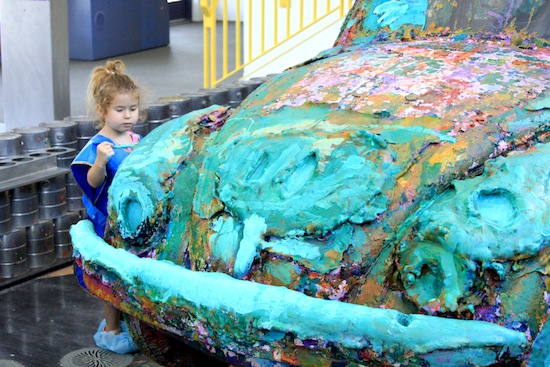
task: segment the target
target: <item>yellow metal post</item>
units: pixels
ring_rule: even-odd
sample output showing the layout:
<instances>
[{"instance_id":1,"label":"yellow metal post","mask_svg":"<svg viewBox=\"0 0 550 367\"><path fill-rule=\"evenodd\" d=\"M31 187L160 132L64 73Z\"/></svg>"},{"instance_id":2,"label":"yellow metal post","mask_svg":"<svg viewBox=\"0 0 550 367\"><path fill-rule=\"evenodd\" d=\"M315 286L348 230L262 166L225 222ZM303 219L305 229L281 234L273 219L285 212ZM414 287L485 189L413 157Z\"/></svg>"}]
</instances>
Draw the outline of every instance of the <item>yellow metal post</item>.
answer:
<instances>
[{"instance_id":1,"label":"yellow metal post","mask_svg":"<svg viewBox=\"0 0 550 367\"><path fill-rule=\"evenodd\" d=\"M235 43L236 47L235 54L236 65L236 69L240 68L242 64L241 55L241 46L242 42L241 35L241 7L240 0L236 0L236 16L235 35L236 39Z\"/></svg>"},{"instance_id":2,"label":"yellow metal post","mask_svg":"<svg viewBox=\"0 0 550 367\"><path fill-rule=\"evenodd\" d=\"M211 86L216 74L216 9L218 4L218 0L200 0L200 5L203 12L203 27L204 33L203 37L204 41L204 87L207 88Z\"/></svg>"},{"instance_id":3,"label":"yellow metal post","mask_svg":"<svg viewBox=\"0 0 550 367\"><path fill-rule=\"evenodd\" d=\"M317 21L318 17L317 19L317 0L313 0L313 15L314 15L313 17L314 21Z\"/></svg>"},{"instance_id":4,"label":"yellow metal post","mask_svg":"<svg viewBox=\"0 0 550 367\"><path fill-rule=\"evenodd\" d=\"M252 21L253 17L252 16L253 9L252 4L252 0L249 0L248 3L248 53L248 57L246 62L250 62L251 61L253 57L252 50Z\"/></svg>"},{"instance_id":5,"label":"yellow metal post","mask_svg":"<svg viewBox=\"0 0 550 367\"><path fill-rule=\"evenodd\" d=\"M261 0L261 53L263 54L265 51L265 0Z\"/></svg>"},{"instance_id":6,"label":"yellow metal post","mask_svg":"<svg viewBox=\"0 0 550 367\"><path fill-rule=\"evenodd\" d=\"M286 38L288 39L290 36L291 29L290 25L291 21L291 16L290 12L291 12L290 0L288 0L288 4L286 18Z\"/></svg>"},{"instance_id":7,"label":"yellow metal post","mask_svg":"<svg viewBox=\"0 0 550 367\"><path fill-rule=\"evenodd\" d=\"M274 0L274 24L274 45L277 45L278 43L278 21L279 23L278 16L278 7L277 0Z\"/></svg>"},{"instance_id":8,"label":"yellow metal post","mask_svg":"<svg viewBox=\"0 0 550 367\"><path fill-rule=\"evenodd\" d=\"M223 59L222 63L223 67L223 76L228 75L228 11L227 0L223 0L223 30L222 34L223 40ZM217 84L217 77L215 81L214 79L214 84Z\"/></svg>"},{"instance_id":9,"label":"yellow metal post","mask_svg":"<svg viewBox=\"0 0 550 367\"><path fill-rule=\"evenodd\" d=\"M301 31L303 29L304 25L303 20L304 22L304 4L303 0L300 0L300 4L299 19L299 31Z\"/></svg>"}]
</instances>

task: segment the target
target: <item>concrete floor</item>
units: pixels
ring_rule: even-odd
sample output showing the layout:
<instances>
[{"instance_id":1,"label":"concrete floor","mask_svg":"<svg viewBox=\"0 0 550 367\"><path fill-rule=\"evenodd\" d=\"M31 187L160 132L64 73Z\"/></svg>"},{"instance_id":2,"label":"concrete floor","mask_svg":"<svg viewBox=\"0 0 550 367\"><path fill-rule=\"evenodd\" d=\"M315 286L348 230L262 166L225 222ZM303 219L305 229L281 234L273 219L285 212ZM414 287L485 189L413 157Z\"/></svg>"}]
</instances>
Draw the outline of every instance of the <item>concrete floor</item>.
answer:
<instances>
[{"instance_id":1,"label":"concrete floor","mask_svg":"<svg viewBox=\"0 0 550 367\"><path fill-rule=\"evenodd\" d=\"M102 318L102 302L80 288L71 266L44 277L31 280L0 292L0 331L4 337L0 339L0 366L19 367L72 366L130 366L155 367L159 365L140 353L121 356L102 351L95 347L93 336ZM95 359L81 364L77 361L69 364L62 363L63 358L78 351L84 355L96 355Z\"/></svg>"}]
</instances>

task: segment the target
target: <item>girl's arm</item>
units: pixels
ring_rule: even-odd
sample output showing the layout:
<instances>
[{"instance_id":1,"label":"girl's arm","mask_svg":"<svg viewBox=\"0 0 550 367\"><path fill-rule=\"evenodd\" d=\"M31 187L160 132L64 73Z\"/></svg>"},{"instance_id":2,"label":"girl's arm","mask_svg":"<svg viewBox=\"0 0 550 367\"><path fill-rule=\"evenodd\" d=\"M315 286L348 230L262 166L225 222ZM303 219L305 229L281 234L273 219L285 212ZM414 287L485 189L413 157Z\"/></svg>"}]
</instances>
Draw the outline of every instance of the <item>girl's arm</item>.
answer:
<instances>
[{"instance_id":1,"label":"girl's arm","mask_svg":"<svg viewBox=\"0 0 550 367\"><path fill-rule=\"evenodd\" d=\"M97 156L95 161L88 171L87 176L87 180L91 187L96 188L100 186L104 182L106 175L106 166L110 159L114 154L113 148L111 143L107 142L101 142L97 147Z\"/></svg>"}]
</instances>

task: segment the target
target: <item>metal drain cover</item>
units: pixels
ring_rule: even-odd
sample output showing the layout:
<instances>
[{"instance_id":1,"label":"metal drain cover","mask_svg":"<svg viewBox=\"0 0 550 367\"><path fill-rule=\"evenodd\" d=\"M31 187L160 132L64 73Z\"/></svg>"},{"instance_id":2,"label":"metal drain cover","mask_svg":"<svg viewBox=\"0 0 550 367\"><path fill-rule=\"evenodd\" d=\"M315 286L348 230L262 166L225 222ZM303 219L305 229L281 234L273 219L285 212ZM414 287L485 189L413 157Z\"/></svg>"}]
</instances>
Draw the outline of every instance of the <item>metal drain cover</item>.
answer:
<instances>
[{"instance_id":1,"label":"metal drain cover","mask_svg":"<svg viewBox=\"0 0 550 367\"><path fill-rule=\"evenodd\" d=\"M129 365L133 360L133 356L126 354L123 355L114 353L98 348L85 348L68 353L61 359L60 364L63 367L124 367Z\"/></svg>"},{"instance_id":2,"label":"metal drain cover","mask_svg":"<svg viewBox=\"0 0 550 367\"><path fill-rule=\"evenodd\" d=\"M14 361L6 360L0 360L0 367L24 367L23 365L18 363Z\"/></svg>"}]
</instances>

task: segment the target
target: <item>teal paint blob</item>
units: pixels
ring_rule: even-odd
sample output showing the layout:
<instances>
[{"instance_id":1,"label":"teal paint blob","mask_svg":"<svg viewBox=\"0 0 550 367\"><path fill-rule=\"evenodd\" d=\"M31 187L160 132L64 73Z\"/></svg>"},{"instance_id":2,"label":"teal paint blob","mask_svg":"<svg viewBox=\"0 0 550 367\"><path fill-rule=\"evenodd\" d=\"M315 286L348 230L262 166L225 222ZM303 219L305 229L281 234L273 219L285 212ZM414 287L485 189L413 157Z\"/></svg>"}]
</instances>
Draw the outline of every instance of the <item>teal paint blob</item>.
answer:
<instances>
[{"instance_id":1,"label":"teal paint blob","mask_svg":"<svg viewBox=\"0 0 550 367\"><path fill-rule=\"evenodd\" d=\"M213 233L210 238L210 246L212 251L212 255L216 258L220 258L225 262L227 262L234 258L238 249L240 237L241 225L237 224L232 217L225 218L220 216L213 224Z\"/></svg>"},{"instance_id":2,"label":"teal paint blob","mask_svg":"<svg viewBox=\"0 0 550 367\"><path fill-rule=\"evenodd\" d=\"M256 215L253 215L244 221L243 236L239 244L239 247L235 258L234 275L237 278L242 278L247 274L254 259L258 253L260 242L266 230L266 225L264 219Z\"/></svg>"},{"instance_id":3,"label":"teal paint blob","mask_svg":"<svg viewBox=\"0 0 550 367\"><path fill-rule=\"evenodd\" d=\"M391 30L395 30L405 25L411 25L425 27L426 21L426 13L428 6L428 0L391 0L374 7L373 13L380 17L377 22L381 27L388 26Z\"/></svg>"},{"instance_id":4,"label":"teal paint blob","mask_svg":"<svg viewBox=\"0 0 550 367\"><path fill-rule=\"evenodd\" d=\"M504 227L507 225L511 224L517 215L513 200L513 195L504 190L497 190L490 192L480 192L475 199L475 207L479 215L486 221L500 227Z\"/></svg>"}]
</instances>

